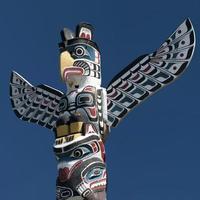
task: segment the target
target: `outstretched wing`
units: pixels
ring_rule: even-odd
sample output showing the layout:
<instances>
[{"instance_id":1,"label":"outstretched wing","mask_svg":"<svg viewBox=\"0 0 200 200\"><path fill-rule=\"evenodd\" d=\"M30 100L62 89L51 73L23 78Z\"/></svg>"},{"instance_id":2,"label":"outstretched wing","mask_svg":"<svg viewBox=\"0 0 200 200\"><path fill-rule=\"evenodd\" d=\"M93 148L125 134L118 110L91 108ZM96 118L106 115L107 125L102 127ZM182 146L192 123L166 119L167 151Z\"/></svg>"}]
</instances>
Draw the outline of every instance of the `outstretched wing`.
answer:
<instances>
[{"instance_id":1,"label":"outstretched wing","mask_svg":"<svg viewBox=\"0 0 200 200\"><path fill-rule=\"evenodd\" d=\"M173 81L183 72L191 61L195 46L195 35L193 27L191 21L187 18L168 39L161 46L157 51L151 54L142 56L138 58L130 64L127 67L114 77L110 83L107 88L108 110L108 125L115 127L124 116L131 111L131 110L157 91Z\"/></svg>"},{"instance_id":2,"label":"outstretched wing","mask_svg":"<svg viewBox=\"0 0 200 200\"><path fill-rule=\"evenodd\" d=\"M46 85L40 85L35 87L33 86L21 76L17 73L16 72L12 72L11 76L10 85L10 97L12 106L14 111L19 119L39 124L40 125L50 129L54 129L55 123L59 115L59 103L60 99L63 94L63 93L53 88Z\"/></svg>"}]
</instances>

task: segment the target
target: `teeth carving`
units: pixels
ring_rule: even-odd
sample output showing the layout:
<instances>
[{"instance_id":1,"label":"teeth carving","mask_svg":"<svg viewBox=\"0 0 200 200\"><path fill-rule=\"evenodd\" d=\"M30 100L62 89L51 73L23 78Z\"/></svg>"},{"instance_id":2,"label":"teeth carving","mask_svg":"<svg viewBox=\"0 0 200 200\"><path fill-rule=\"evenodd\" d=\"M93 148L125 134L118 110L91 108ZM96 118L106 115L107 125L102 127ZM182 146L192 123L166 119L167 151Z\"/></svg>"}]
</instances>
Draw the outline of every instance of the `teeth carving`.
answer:
<instances>
[{"instance_id":1,"label":"teeth carving","mask_svg":"<svg viewBox=\"0 0 200 200\"><path fill-rule=\"evenodd\" d=\"M106 180L101 180L103 181L96 182L91 184L91 189L92 189L99 187L107 185L106 184Z\"/></svg>"},{"instance_id":2,"label":"teeth carving","mask_svg":"<svg viewBox=\"0 0 200 200\"><path fill-rule=\"evenodd\" d=\"M82 182L81 184L77 186L77 190L81 195L87 188Z\"/></svg>"}]
</instances>

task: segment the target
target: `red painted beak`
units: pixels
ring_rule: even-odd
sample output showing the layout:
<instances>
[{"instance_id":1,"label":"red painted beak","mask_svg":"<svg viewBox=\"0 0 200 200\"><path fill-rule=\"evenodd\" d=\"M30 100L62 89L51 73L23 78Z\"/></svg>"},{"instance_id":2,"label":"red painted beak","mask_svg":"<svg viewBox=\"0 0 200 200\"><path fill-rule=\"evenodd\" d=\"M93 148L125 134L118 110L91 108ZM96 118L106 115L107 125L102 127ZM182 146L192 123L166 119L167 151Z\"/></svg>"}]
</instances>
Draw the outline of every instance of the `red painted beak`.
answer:
<instances>
[{"instance_id":1,"label":"red painted beak","mask_svg":"<svg viewBox=\"0 0 200 200\"><path fill-rule=\"evenodd\" d=\"M82 76L84 73L84 69L79 67L77 67L71 66L73 67L68 67L64 69L63 74L64 79L67 80L68 80L69 77L73 75L75 75Z\"/></svg>"}]
</instances>

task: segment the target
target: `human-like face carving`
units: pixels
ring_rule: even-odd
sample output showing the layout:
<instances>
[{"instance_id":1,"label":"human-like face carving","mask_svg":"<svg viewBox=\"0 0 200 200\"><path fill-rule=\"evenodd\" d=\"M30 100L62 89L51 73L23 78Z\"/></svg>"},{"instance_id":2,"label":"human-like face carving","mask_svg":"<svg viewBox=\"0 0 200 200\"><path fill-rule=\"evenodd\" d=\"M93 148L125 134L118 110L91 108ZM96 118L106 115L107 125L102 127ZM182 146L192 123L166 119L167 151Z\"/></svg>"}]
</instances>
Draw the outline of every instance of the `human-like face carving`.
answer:
<instances>
[{"instance_id":1,"label":"human-like face carving","mask_svg":"<svg viewBox=\"0 0 200 200\"><path fill-rule=\"evenodd\" d=\"M53 146L58 160L58 167L57 190L57 200L64 200L76 196L80 196L87 200L105 200L106 178L105 153L103 143L97 134L93 134L86 136L80 136L77 140L73 141L66 145L66 144L61 147L61 145ZM62 152L58 153L61 148Z\"/></svg>"}]
</instances>

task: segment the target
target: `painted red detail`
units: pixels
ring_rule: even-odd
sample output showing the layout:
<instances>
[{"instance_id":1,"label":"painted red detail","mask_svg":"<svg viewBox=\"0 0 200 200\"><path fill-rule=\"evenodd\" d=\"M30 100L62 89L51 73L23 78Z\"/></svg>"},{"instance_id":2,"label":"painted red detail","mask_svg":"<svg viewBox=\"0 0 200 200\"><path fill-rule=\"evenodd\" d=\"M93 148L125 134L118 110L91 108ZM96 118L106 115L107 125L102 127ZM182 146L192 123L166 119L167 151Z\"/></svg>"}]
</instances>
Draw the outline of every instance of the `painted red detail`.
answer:
<instances>
[{"instance_id":1,"label":"painted red detail","mask_svg":"<svg viewBox=\"0 0 200 200\"><path fill-rule=\"evenodd\" d=\"M107 176L107 172L105 170L103 176L105 179Z\"/></svg>"},{"instance_id":2,"label":"painted red detail","mask_svg":"<svg viewBox=\"0 0 200 200\"><path fill-rule=\"evenodd\" d=\"M86 133L88 134L97 132L96 128L92 125L94 124L86 124Z\"/></svg>"},{"instance_id":3,"label":"painted red detail","mask_svg":"<svg viewBox=\"0 0 200 200\"><path fill-rule=\"evenodd\" d=\"M89 111L92 117L96 117L97 113L96 111L96 107L92 107L94 108L88 108Z\"/></svg>"},{"instance_id":4,"label":"painted red detail","mask_svg":"<svg viewBox=\"0 0 200 200\"><path fill-rule=\"evenodd\" d=\"M75 163L71 168L70 170L68 167L60 168L58 174L59 172L58 178L59 176L59 180L62 182L66 182L69 178L70 180L71 175L74 171L75 170L79 167L82 162L83 161L79 161Z\"/></svg>"},{"instance_id":5,"label":"painted red detail","mask_svg":"<svg viewBox=\"0 0 200 200\"><path fill-rule=\"evenodd\" d=\"M100 61L100 55L98 51L96 51L95 54L95 60L99 65Z\"/></svg>"},{"instance_id":6,"label":"painted red detail","mask_svg":"<svg viewBox=\"0 0 200 200\"><path fill-rule=\"evenodd\" d=\"M102 141L99 141L99 143L101 151L101 156L104 162L105 162L106 159L105 154L105 149L104 145Z\"/></svg>"},{"instance_id":7,"label":"painted red detail","mask_svg":"<svg viewBox=\"0 0 200 200\"><path fill-rule=\"evenodd\" d=\"M86 36L84 32L80 34L82 35L79 37L83 38L86 38Z\"/></svg>"},{"instance_id":8,"label":"painted red detail","mask_svg":"<svg viewBox=\"0 0 200 200\"><path fill-rule=\"evenodd\" d=\"M149 64L145 69L141 70L146 73L151 67Z\"/></svg>"},{"instance_id":9,"label":"painted red detail","mask_svg":"<svg viewBox=\"0 0 200 200\"><path fill-rule=\"evenodd\" d=\"M80 75L80 76L84 74L84 69L79 67L67 67L69 68L65 68L63 72L63 76L66 81L71 75Z\"/></svg>"},{"instance_id":10,"label":"painted red detail","mask_svg":"<svg viewBox=\"0 0 200 200\"><path fill-rule=\"evenodd\" d=\"M59 180L62 182L64 182L68 180L69 172L70 172L69 168L66 167L64 168L59 169Z\"/></svg>"},{"instance_id":11,"label":"painted red detail","mask_svg":"<svg viewBox=\"0 0 200 200\"><path fill-rule=\"evenodd\" d=\"M92 187L93 191L95 190L96 191L104 190L106 187L106 185L101 185L103 186L100 185L99 186L95 186L93 189Z\"/></svg>"},{"instance_id":12,"label":"painted red detail","mask_svg":"<svg viewBox=\"0 0 200 200\"><path fill-rule=\"evenodd\" d=\"M86 39L87 39L91 40L91 36L92 35L88 34L86 35Z\"/></svg>"},{"instance_id":13,"label":"painted red detail","mask_svg":"<svg viewBox=\"0 0 200 200\"><path fill-rule=\"evenodd\" d=\"M92 86L86 86L84 89L84 91L91 92L95 91L94 90L94 87Z\"/></svg>"},{"instance_id":14,"label":"painted red detail","mask_svg":"<svg viewBox=\"0 0 200 200\"><path fill-rule=\"evenodd\" d=\"M120 88L124 90L128 87L128 82L124 82L121 86L120 84Z\"/></svg>"},{"instance_id":15,"label":"painted red detail","mask_svg":"<svg viewBox=\"0 0 200 200\"><path fill-rule=\"evenodd\" d=\"M107 184L103 185L96 186L92 188L93 185L99 183L103 183L101 182L106 181L106 178L104 178L93 182L90 184L90 188L94 189L92 190L105 189L106 185Z\"/></svg>"},{"instance_id":16,"label":"painted red detail","mask_svg":"<svg viewBox=\"0 0 200 200\"><path fill-rule=\"evenodd\" d=\"M119 94L118 93L116 90L110 95L109 96L114 98L115 97Z\"/></svg>"},{"instance_id":17,"label":"painted red detail","mask_svg":"<svg viewBox=\"0 0 200 200\"><path fill-rule=\"evenodd\" d=\"M94 143L92 143L93 152L96 153L98 150L97 145Z\"/></svg>"},{"instance_id":18,"label":"painted red detail","mask_svg":"<svg viewBox=\"0 0 200 200\"><path fill-rule=\"evenodd\" d=\"M138 74L139 73L135 74L136 75L132 77L132 80L136 80L141 76Z\"/></svg>"},{"instance_id":19,"label":"painted red detail","mask_svg":"<svg viewBox=\"0 0 200 200\"><path fill-rule=\"evenodd\" d=\"M79 161L73 165L71 169L69 174L69 178L70 178L72 173L82 164L82 161L81 160Z\"/></svg>"}]
</instances>

